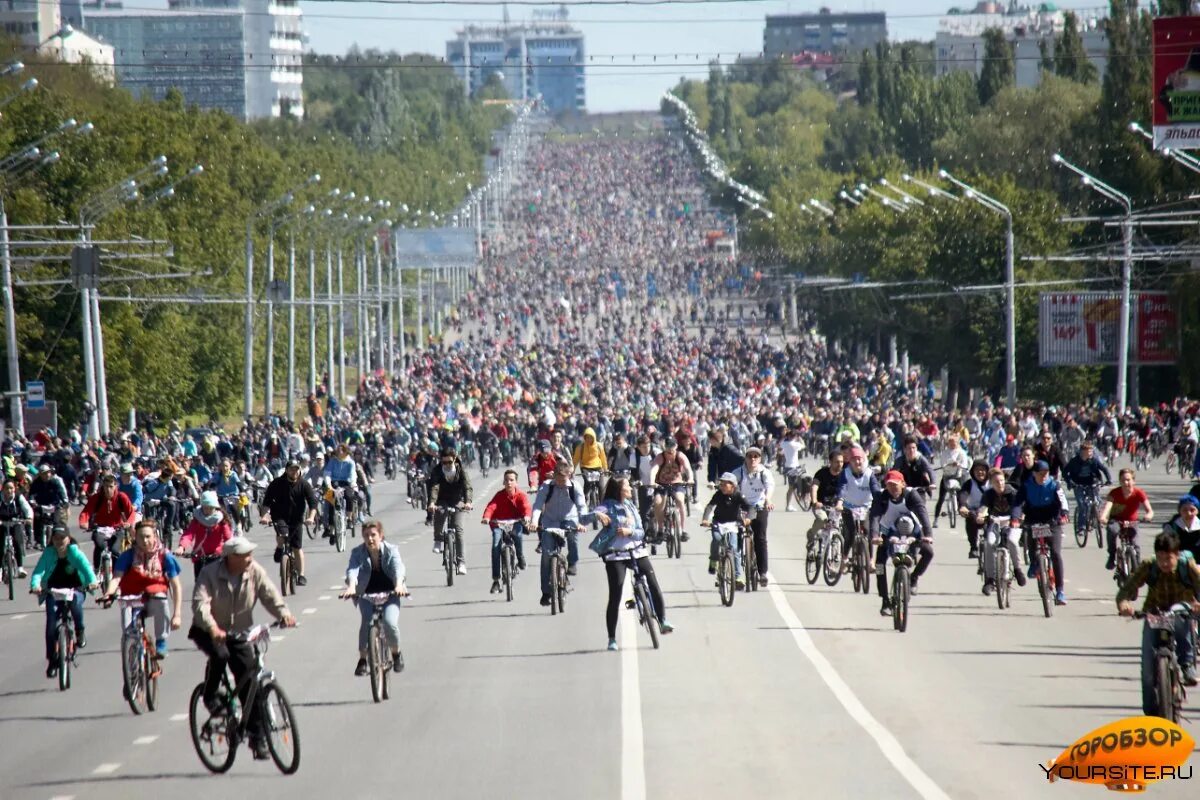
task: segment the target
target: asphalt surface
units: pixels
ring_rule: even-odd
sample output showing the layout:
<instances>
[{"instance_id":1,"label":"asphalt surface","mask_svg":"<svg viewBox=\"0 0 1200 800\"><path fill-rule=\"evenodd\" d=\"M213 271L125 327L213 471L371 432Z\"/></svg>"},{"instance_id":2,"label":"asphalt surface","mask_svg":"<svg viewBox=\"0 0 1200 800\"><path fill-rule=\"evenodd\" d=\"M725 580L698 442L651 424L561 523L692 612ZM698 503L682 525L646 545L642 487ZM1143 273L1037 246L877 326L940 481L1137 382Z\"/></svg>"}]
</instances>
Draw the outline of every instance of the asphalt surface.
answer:
<instances>
[{"instance_id":1,"label":"asphalt surface","mask_svg":"<svg viewBox=\"0 0 1200 800\"><path fill-rule=\"evenodd\" d=\"M303 750L299 774L287 778L243 749L228 775L209 776L193 752L186 722L187 700L204 669L183 630L174 634L156 712L136 718L121 697L118 612L87 606L89 648L81 653L73 689L63 693L43 675L42 612L28 594L0 604L0 799L198 797L221 791L257 798L336 797L501 798L788 798L802 795L896 798L1095 797L1101 787L1059 782L1048 786L1039 766L1093 727L1140 713L1137 625L1115 617L1114 584L1094 544L1082 551L1070 540L1065 552L1070 604L1046 620L1032 588L1017 589L1006 613L983 594L961 530L938 529L937 556L913 603L909 631L900 635L878 614L879 598L852 595L847 579L833 589L804 579L804 537L811 515L776 511L770 520L772 586L723 608L706 570L707 535L697 532L698 508L687 526L692 537L681 560L655 562L675 631L656 652L630 612L623 612L619 653L605 652L603 567L586 549L564 616L539 606L536 573L521 575L512 604L489 592L488 532L468 513L468 573L448 589L421 515L406 506L399 481L376 485L376 511L405 558L413 597L400 616L407 670L393 682L393 700L372 704L367 678L354 678L358 612L337 598L346 559L324 542L309 543L309 584L289 603L302 626L276 637L267 660L296 707ZM1185 484L1155 467L1143 479L1162 521ZM498 488L499 474L475 479L478 507ZM1155 797L1184 797L1186 782L1151 786ZM272 567L265 530L257 528L260 560Z\"/></svg>"}]
</instances>

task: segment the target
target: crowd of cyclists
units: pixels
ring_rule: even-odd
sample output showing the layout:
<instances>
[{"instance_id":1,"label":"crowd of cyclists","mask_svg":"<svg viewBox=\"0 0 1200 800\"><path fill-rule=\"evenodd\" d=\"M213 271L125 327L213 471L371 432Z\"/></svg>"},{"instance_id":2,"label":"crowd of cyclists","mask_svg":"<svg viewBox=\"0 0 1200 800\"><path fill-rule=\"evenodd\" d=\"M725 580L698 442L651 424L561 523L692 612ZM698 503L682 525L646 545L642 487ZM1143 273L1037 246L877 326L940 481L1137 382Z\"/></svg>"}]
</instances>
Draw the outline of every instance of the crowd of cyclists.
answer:
<instances>
[{"instance_id":1,"label":"crowd of cyclists","mask_svg":"<svg viewBox=\"0 0 1200 800\"><path fill-rule=\"evenodd\" d=\"M468 573L463 538L473 538L465 515L478 503L491 542L490 593L502 592L505 542L514 542L517 572L527 568L526 534L537 534L541 605L556 603L553 559L566 549L566 574L576 574L581 538L605 563L609 594L605 621L609 649L614 649L626 572L645 576L660 633L673 631L651 557L674 554L695 535L708 544L713 575L730 523L746 531L747 548L735 547L737 589L765 588L771 581L768 535L779 488L784 511L812 510L809 543L835 530L841 550L831 556L836 573L854 569L856 536L869 542L882 615L895 611L886 576L890 540L913 541L912 592L934 561L935 530L962 520L968 557L978 560L983 594L997 592L996 549L1007 550L1019 587L1038 575L1031 530L1044 527L1056 603L1065 605L1064 532L1105 532L1109 569L1118 569L1119 548L1156 515L1134 472L1155 461L1170 465L1188 493L1158 517L1167 530L1155 538L1154 551L1182 557L1185 567L1132 565L1120 591L1121 613L1131 612L1136 585L1150 583L1146 611L1197 595L1189 577L1200 548L1196 510L1200 403L1188 399L1120 412L1103 403L1008 408L985 397L968 408L948 410L918 366L906 371L822 337L806 317L790 328L753 274L705 245L729 223L704 203L705 190L684 146L672 135L635 138L546 142L534 151L508 213L507 228L453 316L450 335L410 350L392 371L363 377L352 396L333 403L323 390L310 397L305 420L251 420L230 433L212 426L155 425L87 442L77 427L4 441L0 521L23 520L28 530L11 538L20 579L29 550L41 551L30 589L100 585L107 551L114 559L100 594L155 594L152 614L156 655L166 658L168 632L181 626L179 556L194 560L193 640L213 659L231 626L244 626L255 603L232 599L228 583L249 574L263 603L278 619L292 619L270 578L253 560L251 536L260 524L275 532L275 559L296 558L296 586L305 587L304 539L324 537L340 549L357 526L364 540L349 556L346 597L391 592L384 625L400 669L397 607L404 590L405 563L372 514L372 488L385 479L401 481L408 503L425 511L435 553L447 560L448 580ZM503 469L500 491L477 503L471 477ZM1196 683L1189 634L1180 628L1180 660L1187 685ZM54 598L47 598L47 676L54 675ZM364 604L356 675L366 671L366 631L374 610ZM82 599L72 607L80 647L86 645ZM251 668L242 650L222 656L237 673ZM91 538L90 560L77 546ZM1118 457L1131 465L1113 475Z\"/></svg>"}]
</instances>

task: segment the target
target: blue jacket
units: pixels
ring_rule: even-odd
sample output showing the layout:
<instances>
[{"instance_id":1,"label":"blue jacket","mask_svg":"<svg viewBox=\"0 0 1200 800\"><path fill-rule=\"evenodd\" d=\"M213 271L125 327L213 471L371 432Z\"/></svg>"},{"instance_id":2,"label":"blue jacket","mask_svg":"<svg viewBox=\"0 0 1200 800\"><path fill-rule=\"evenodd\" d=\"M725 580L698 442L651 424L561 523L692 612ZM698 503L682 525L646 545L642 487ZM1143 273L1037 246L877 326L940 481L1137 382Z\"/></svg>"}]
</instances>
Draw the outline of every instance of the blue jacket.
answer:
<instances>
[{"instance_id":1,"label":"blue jacket","mask_svg":"<svg viewBox=\"0 0 1200 800\"><path fill-rule=\"evenodd\" d=\"M143 503L143 490L141 482L134 476L129 483L119 480L117 485L119 491L127 496L136 512L141 512Z\"/></svg>"},{"instance_id":2,"label":"blue jacket","mask_svg":"<svg viewBox=\"0 0 1200 800\"><path fill-rule=\"evenodd\" d=\"M76 544L70 544L67 549L65 558L68 562L68 574L73 574L78 577L80 587L86 587L97 582L97 578L94 572L90 561ZM32 590L39 590L46 587L42 584L54 573L59 560L57 552L52 546L48 546L42 553L32 574L30 586Z\"/></svg>"},{"instance_id":3,"label":"blue jacket","mask_svg":"<svg viewBox=\"0 0 1200 800\"><path fill-rule=\"evenodd\" d=\"M1013 511L1013 519L1024 519L1030 523L1053 523L1062 515L1068 512L1067 499L1060 484L1049 476L1044 483L1039 485L1034 476L1030 475L1022 482Z\"/></svg>"},{"instance_id":4,"label":"blue jacket","mask_svg":"<svg viewBox=\"0 0 1200 800\"><path fill-rule=\"evenodd\" d=\"M365 593L372 572L370 557L365 544L361 544L352 550L345 576L346 585L354 588L355 593L360 595ZM406 572L398 547L386 540L381 543L381 566L385 574L399 587L403 584Z\"/></svg>"}]
</instances>

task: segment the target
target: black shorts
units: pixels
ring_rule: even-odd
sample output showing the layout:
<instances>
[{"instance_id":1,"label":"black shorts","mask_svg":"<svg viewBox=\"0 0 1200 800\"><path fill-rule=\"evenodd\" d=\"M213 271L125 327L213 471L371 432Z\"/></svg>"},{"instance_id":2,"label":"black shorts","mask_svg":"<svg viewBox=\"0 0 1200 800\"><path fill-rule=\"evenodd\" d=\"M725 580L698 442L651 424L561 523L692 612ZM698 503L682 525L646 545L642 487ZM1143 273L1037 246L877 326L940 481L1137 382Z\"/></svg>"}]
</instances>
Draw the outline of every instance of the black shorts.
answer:
<instances>
[{"instance_id":1,"label":"black shorts","mask_svg":"<svg viewBox=\"0 0 1200 800\"><path fill-rule=\"evenodd\" d=\"M286 533L289 544L292 550L301 551L304 537L303 521L294 525L289 525L285 523L276 523L274 527L278 537Z\"/></svg>"}]
</instances>

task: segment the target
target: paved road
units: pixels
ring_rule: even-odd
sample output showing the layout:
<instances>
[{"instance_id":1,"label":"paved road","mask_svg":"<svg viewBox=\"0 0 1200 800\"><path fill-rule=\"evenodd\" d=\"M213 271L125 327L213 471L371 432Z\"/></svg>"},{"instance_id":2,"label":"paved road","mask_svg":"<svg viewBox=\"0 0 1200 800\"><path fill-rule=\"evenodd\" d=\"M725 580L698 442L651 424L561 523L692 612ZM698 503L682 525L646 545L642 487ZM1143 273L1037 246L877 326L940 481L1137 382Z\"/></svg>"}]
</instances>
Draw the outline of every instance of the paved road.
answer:
<instances>
[{"instance_id":1,"label":"paved road","mask_svg":"<svg viewBox=\"0 0 1200 800\"><path fill-rule=\"evenodd\" d=\"M415 596L401 616L407 668L390 703L371 704L367 680L353 678L358 613L335 598L345 560L324 543L310 550L310 582L291 606L303 624L274 642L268 659L296 705L304 750L300 774L288 779L242 752L228 776L208 776L191 749L186 720L186 699L202 673L202 658L176 633L158 712L134 718L121 698L117 614L89 607L89 649L82 654L74 688L63 694L42 675L41 614L28 596L0 604L0 799L127 798L133 793L187 799L229 789L263 800L298 796L462 798L789 798L804 794L893 798L1096 797L1102 788L1070 784L1047 785L1038 766L1094 726L1140 712L1136 626L1114 617L1113 586L1098 549L1066 550L1070 605L1045 620L1033 591L1016 591L1011 611L1001 614L981 590L962 533L939 529L937 558L915 599L909 633L899 634L877 613L878 599L852 595L848 586L806 585L802 547L809 514L776 512L771 523L773 586L723 609L706 571L706 547L697 533L681 561L656 561L676 632L655 652L626 611L619 634L622 652L605 653L603 569L585 557L564 617L537 606L536 579L522 575L513 604L488 594L487 537L481 525L469 527L469 575L447 590L420 516L404 505L399 482L377 487L377 510L404 554ZM1159 473L1147 483L1162 515L1182 484ZM1160 797L1184 797L1181 785L1151 788ZM477 479L477 496L488 497L499 481Z\"/></svg>"}]
</instances>

